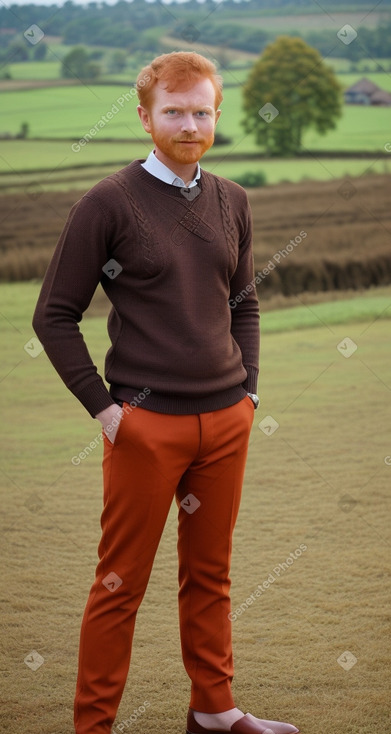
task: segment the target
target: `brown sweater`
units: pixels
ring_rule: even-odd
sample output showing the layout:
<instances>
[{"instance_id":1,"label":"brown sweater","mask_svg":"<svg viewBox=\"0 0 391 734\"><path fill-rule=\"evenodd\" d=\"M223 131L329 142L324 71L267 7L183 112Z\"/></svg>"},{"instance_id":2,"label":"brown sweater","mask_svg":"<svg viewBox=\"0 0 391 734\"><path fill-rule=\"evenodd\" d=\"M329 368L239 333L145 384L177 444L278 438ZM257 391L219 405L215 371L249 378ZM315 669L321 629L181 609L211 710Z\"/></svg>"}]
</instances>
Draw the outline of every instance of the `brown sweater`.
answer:
<instances>
[{"instance_id":1,"label":"brown sweater","mask_svg":"<svg viewBox=\"0 0 391 734\"><path fill-rule=\"evenodd\" d=\"M137 160L98 183L73 206L46 274L33 319L33 326L55 368L67 386L93 416L116 401L130 401L147 387L150 394L142 401L143 408L165 413L199 413L227 407L241 400L246 392L256 392L259 354L259 309L255 289L250 286L254 278L251 233L251 217L246 192L235 183L203 171L199 183L200 193L196 196L164 182L148 173ZM105 377L110 386L109 391L92 361L78 326L100 281L113 306L108 321L108 330L112 345L106 354Z\"/></svg>"}]
</instances>

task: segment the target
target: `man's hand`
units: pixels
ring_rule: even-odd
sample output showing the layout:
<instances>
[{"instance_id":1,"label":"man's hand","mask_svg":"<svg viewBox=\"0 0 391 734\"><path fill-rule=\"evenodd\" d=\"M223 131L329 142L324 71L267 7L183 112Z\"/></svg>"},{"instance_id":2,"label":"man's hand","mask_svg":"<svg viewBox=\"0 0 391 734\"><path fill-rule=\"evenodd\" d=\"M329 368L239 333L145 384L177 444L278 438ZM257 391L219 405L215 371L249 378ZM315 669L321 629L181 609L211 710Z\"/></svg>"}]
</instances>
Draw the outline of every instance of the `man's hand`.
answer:
<instances>
[{"instance_id":1,"label":"man's hand","mask_svg":"<svg viewBox=\"0 0 391 734\"><path fill-rule=\"evenodd\" d=\"M114 403L112 405L100 412L95 416L101 423L104 432L111 443L114 443L116 434L122 418L123 414L123 410L118 404Z\"/></svg>"}]
</instances>

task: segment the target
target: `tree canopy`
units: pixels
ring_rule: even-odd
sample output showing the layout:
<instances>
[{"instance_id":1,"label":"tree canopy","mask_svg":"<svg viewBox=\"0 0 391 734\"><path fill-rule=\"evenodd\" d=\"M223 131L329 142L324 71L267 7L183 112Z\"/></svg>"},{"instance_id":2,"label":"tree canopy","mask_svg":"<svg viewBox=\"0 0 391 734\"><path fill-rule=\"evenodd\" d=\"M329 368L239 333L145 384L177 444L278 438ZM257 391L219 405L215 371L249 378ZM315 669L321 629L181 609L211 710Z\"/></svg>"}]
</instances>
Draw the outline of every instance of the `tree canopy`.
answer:
<instances>
[{"instance_id":1,"label":"tree canopy","mask_svg":"<svg viewBox=\"0 0 391 734\"><path fill-rule=\"evenodd\" d=\"M62 77L67 78L90 79L98 78L100 72L100 68L98 64L90 61L90 56L86 49L81 46L77 46L72 49L64 58L62 62Z\"/></svg>"},{"instance_id":2,"label":"tree canopy","mask_svg":"<svg viewBox=\"0 0 391 734\"><path fill-rule=\"evenodd\" d=\"M301 149L303 132L313 126L319 133L324 134L329 130L335 128L337 119L342 115L342 89L332 69L324 63L318 51L299 38L280 36L273 43L269 44L251 70L243 89L244 108L245 116L242 123L246 132L254 134L258 145L265 146L267 153L279 155L295 154Z\"/></svg>"}]
</instances>

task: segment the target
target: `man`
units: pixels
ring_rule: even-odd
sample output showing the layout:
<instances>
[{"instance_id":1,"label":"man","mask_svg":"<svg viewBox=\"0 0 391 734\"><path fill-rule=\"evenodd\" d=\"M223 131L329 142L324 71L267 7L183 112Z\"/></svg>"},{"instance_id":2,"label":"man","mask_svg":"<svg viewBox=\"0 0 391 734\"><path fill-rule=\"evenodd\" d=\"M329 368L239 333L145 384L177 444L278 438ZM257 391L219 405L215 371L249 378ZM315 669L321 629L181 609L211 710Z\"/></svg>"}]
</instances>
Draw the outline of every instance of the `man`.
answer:
<instances>
[{"instance_id":1,"label":"man","mask_svg":"<svg viewBox=\"0 0 391 734\"><path fill-rule=\"evenodd\" d=\"M104 504L98 566L82 622L75 710L76 734L109 734L127 678L136 613L144 595L165 521L174 496L178 504L179 610L183 661L192 684L187 734L217 732L293 734L297 729L293 725L260 720L235 708L231 690L233 672L230 619L229 576L232 534L239 506L249 436L256 404L259 340L258 304L254 287L250 213L246 194L240 186L199 169L199 159L212 144L222 98L221 81L212 62L197 54L176 52L158 57L140 72L137 82L140 121L156 146L145 161L138 160L100 182L73 207L47 272L34 316L34 327L59 375L92 416L101 422L104 434ZM108 327L112 345L106 357L106 386L92 362L78 325L100 281L112 304Z\"/></svg>"}]
</instances>

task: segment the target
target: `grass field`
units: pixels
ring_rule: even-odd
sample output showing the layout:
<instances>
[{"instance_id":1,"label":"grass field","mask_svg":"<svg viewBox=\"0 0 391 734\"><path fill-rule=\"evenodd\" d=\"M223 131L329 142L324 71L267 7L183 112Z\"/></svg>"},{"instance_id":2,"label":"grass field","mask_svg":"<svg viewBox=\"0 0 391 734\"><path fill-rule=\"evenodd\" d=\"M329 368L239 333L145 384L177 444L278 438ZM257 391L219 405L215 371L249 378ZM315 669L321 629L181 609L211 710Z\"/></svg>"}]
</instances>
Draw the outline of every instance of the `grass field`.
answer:
<instances>
[{"instance_id":1,"label":"grass field","mask_svg":"<svg viewBox=\"0 0 391 734\"><path fill-rule=\"evenodd\" d=\"M8 66L12 80L57 80L61 79L61 58L70 52L70 46L64 46L59 53L51 54L49 46L48 60L41 62L33 62L35 61L13 63ZM136 65L133 58L129 57L128 63L125 71L120 73L112 74L102 74L102 80L122 81L125 85L136 78L139 70ZM96 61L102 65L109 63L110 57L114 50L105 48L103 60ZM107 62L104 61L107 57Z\"/></svg>"},{"instance_id":2,"label":"grass field","mask_svg":"<svg viewBox=\"0 0 391 734\"><path fill-rule=\"evenodd\" d=\"M339 58L329 57L326 63L333 68L335 72L341 75L340 81L345 84L346 74L350 72L353 76L354 82L357 77L357 72L370 78L382 88L390 90L391 79L390 74L390 59L364 59L357 62L357 71L353 72L350 71L351 60L347 58ZM39 62L30 61L13 63L8 66L12 80L24 80L28 81L47 80L59 80L61 76L61 62L59 58L69 51L69 46L64 48L50 60ZM225 84L240 83L244 82L252 65L257 57L255 53L251 58L235 59L229 58L229 64L223 67L219 67L219 71L223 76ZM102 81L122 82L125 86L135 79L141 66L136 64L134 57L129 57L126 69L119 73L104 73L101 78ZM382 67L386 73L379 72L378 65ZM104 50L108 57L113 51ZM5 86L4 80L2 84L4 90ZM348 84L353 83L349 80Z\"/></svg>"},{"instance_id":3,"label":"grass field","mask_svg":"<svg viewBox=\"0 0 391 734\"><path fill-rule=\"evenodd\" d=\"M29 62L19 62L9 65L9 70L11 74L12 80L59 80L61 76L61 62L59 61ZM126 68L123 72L102 75L102 81L121 81L125 86L134 81L142 65L137 66L133 57L128 57L128 62ZM228 69L222 69L221 72L224 76L225 83L237 83L245 80L248 73L248 69L241 68L237 69L233 60L229 59L230 63ZM106 51L108 58L114 50ZM69 46L66 50L69 51Z\"/></svg>"},{"instance_id":4,"label":"grass field","mask_svg":"<svg viewBox=\"0 0 391 734\"><path fill-rule=\"evenodd\" d=\"M311 306L305 329L291 328L296 309L267 313L262 316L263 336L259 390L263 401L256 415L251 437L242 504L235 535L232 596L233 609L245 608L233 623L236 669L234 688L237 705L262 717L290 720L299 725L302 733L369 734L390 731L389 694L389 654L390 624L387 576L389 569L389 496L391 440L390 357L389 322L378 318L391 310L391 289L378 301L376 296ZM101 503L100 447L75 466L72 461L99 433L98 426L66 390L42 353L32 359L23 347L32 338L31 316L40 286L35 283L0 286L2 350L1 380L3 436L1 471L3 524L0 540L3 563L2 617L4 630L1 667L5 688L0 722L2 731L22 734L71 734L79 626L96 561ZM131 729L142 734L183 734L189 687L180 658L176 604L176 511L172 508L137 624L131 672L113 732L146 700L151 705ZM107 347L104 318L90 318L83 321L83 331L100 372ZM246 598L272 574L274 581L253 605L246 605ZM272 435L265 435L258 425L268 415L280 424ZM35 672L24 661L34 649L44 662ZM289 566L286 562L302 543L307 549ZM346 359L347 336L358 348Z\"/></svg>"},{"instance_id":5,"label":"grass field","mask_svg":"<svg viewBox=\"0 0 391 734\"><path fill-rule=\"evenodd\" d=\"M51 61L37 62L32 61L28 62L19 62L8 65L12 80L45 80L60 79L61 63L60 61Z\"/></svg>"},{"instance_id":6,"label":"grass field","mask_svg":"<svg viewBox=\"0 0 391 734\"><path fill-rule=\"evenodd\" d=\"M360 79L363 75L364 76L383 89L387 91L391 92L391 73L383 73L367 71L363 71L359 76ZM348 87L354 84L358 80L358 76L356 72L348 72L340 75L340 80L344 87Z\"/></svg>"},{"instance_id":7,"label":"grass field","mask_svg":"<svg viewBox=\"0 0 391 734\"><path fill-rule=\"evenodd\" d=\"M99 100L91 96L93 103L83 98L83 89L76 87L30 92L10 93L6 95L18 107L24 93L29 97L24 104L30 105L31 135L47 136L55 139L46 141L34 140L0 140L0 186L9 188L21 181L18 172L47 172L40 176L40 186L64 190L79 185L78 181L87 186L99 179L99 172L91 170L81 177L76 169L81 166L106 166L112 170L132 159L146 157L152 145L142 130L137 115L135 102L131 99L84 147L78 142L111 109L123 92L107 87L98 87ZM202 160L205 168L226 177L237 177L248 171L264 170L268 183L276 183L282 180L299 181L304 178L323 180L346 175L359 176L368 169L378 173L389 173L391 159L377 159L376 151L385 151L385 145L390 144L391 108L365 108L345 107L344 116L336 130L323 137L310 130L304 137L304 150L308 152L320 150L327 151L373 151L373 159L356 159L330 158L326 161L316 158L301 160L278 159L269 161L235 160L229 156L255 156L259 151L252 136L244 134L240 121L242 116L238 107L236 89L227 89L221 119L217 128L233 140L230 144L213 148ZM14 110L14 126L15 132L26 119L25 108L21 105L18 112ZM115 138L130 139L138 138L138 142L116 142ZM60 173L63 168L75 168L75 173L70 176L68 172ZM41 106L34 107L35 94L41 97ZM56 140L55 138L72 136L74 140ZM52 105L54 97L57 101L57 112ZM106 142L101 139L112 137L113 142ZM9 116L7 130L12 127ZM27 175L24 183L30 183Z\"/></svg>"},{"instance_id":8,"label":"grass field","mask_svg":"<svg viewBox=\"0 0 391 734\"><path fill-rule=\"evenodd\" d=\"M45 138L50 140L0 140L0 187L13 191L20 183L19 172L23 172L25 185L32 183L28 172L47 172L40 176L39 186L53 190L67 190L76 186L87 188L99 180L102 167L115 168L132 159L145 157L150 149L150 142L141 128L136 109L137 99L130 81L122 86L94 85L32 89L0 93L3 109L1 131L15 135L25 121L29 123L29 138ZM323 136L310 129L303 137L303 151L373 151L373 160L350 159L346 160L336 158L320 161L315 157L309 160L278 160L274 161L234 160L230 156L255 156L259 151L252 135L245 135L241 123L241 86L247 74L245 69L231 69L223 72L226 83L239 83L236 87L226 87L222 106L223 114L216 129L233 140L230 144L213 148L204 158L205 168L226 177L237 178L245 173L262 170L271 184L284 180L295 182L303 179L327 180L333 177L360 176L368 169L378 173L390 173L390 159L377 160L376 151L384 153L385 145L390 144L391 108L384 108L345 106L342 117L334 130ZM391 75L369 72L367 76L384 88L391 89ZM86 170L82 175L76 170L72 177L67 171L62 175L60 169L99 166L99 170ZM361 73L339 75L346 87L359 78ZM53 71L53 64L31 64L31 73L38 74L37 69L46 66ZM18 64L18 71L22 76L22 67L29 68L30 64ZM83 146L77 142L86 136L89 143ZM133 140L125 143L118 140Z\"/></svg>"},{"instance_id":9,"label":"grass field","mask_svg":"<svg viewBox=\"0 0 391 734\"><path fill-rule=\"evenodd\" d=\"M58 138L81 138L108 113L112 112L112 119L108 119L102 127L97 128L96 139L111 138L138 137L141 130L136 108L138 101L130 82L127 86L89 85L26 90L1 93L2 107L2 131L15 135L23 122L29 122L29 137ZM336 129L323 136L310 132L304 137L304 144L312 148L351 150L381 150L388 139L391 119L390 107L358 107L349 105L344 107L343 116L339 121ZM225 88L222 106L223 113L217 129L231 137L240 151L249 152L256 150L256 146L251 136L244 137L241 121L243 117L241 91L241 86ZM381 86L391 89L391 74L367 74ZM342 75L347 87L358 78L357 74ZM231 82L235 82L237 72L232 71L228 77Z\"/></svg>"},{"instance_id":10,"label":"grass field","mask_svg":"<svg viewBox=\"0 0 391 734\"><path fill-rule=\"evenodd\" d=\"M251 17L246 17L250 14L239 14L234 18L237 24L261 28L268 31L276 31L285 33L312 31L318 31L328 29L337 31L348 22L355 28L362 26L366 28L374 28L384 20L388 20L390 13L373 10L369 14L366 9L356 11L338 12L334 11L330 13L324 11L321 5L317 5L320 12L306 13L299 13L295 15L286 15L280 12L275 15L266 16L261 13Z\"/></svg>"},{"instance_id":11,"label":"grass field","mask_svg":"<svg viewBox=\"0 0 391 734\"><path fill-rule=\"evenodd\" d=\"M146 139L143 143L90 143L77 154L72 151L70 141L24 141L0 142L0 190L10 192L22 189L29 191L34 189L55 191L86 190L103 178L136 158L146 158L152 147L151 142ZM264 172L268 184L275 184L281 181L298 182L304 180L329 180L335 178L360 176L366 171L376 173L391 173L391 159L369 159L342 158L284 159L268 160L254 159L231 160L225 157L221 147L214 149L202 159L202 167L218 175L230 178L236 178L248 172ZM70 170L63 170L73 166Z\"/></svg>"}]
</instances>

